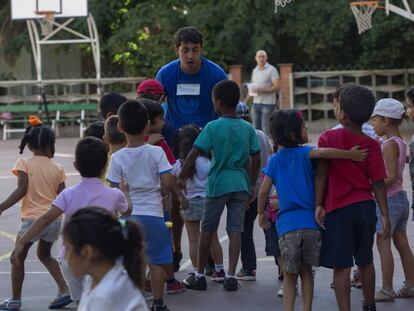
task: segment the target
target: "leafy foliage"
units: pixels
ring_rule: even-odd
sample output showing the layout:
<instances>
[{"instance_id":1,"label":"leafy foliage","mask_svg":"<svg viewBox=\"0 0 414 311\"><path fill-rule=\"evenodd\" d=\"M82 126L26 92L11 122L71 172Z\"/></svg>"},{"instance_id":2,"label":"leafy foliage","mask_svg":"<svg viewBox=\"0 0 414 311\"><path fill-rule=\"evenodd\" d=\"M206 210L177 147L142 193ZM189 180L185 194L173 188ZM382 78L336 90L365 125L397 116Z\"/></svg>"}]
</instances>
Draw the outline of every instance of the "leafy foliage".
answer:
<instances>
[{"instance_id":1,"label":"leafy foliage","mask_svg":"<svg viewBox=\"0 0 414 311\"><path fill-rule=\"evenodd\" d=\"M345 65L357 68L393 68L414 67L414 61L408 48L414 44L414 23L393 14L387 17L380 9L375 15L373 22L375 28L358 36L355 20L349 8L349 0L324 1L326 0L296 1L287 7L279 9L274 15L273 0L230 0L226 1L212 0L89 0L89 7L95 18L99 29L103 59L104 71L110 71L115 68L126 75L138 75L153 76L161 66L176 57L172 41L173 35L178 28L188 25L194 25L202 31L205 39L204 49L205 55L225 67L232 64L243 64L249 71L254 65L254 52L259 49L267 50L272 64L288 62L303 67L323 68L323 66L340 67ZM29 45L24 23L9 21L9 0L0 0L0 40L12 62L20 49Z\"/></svg>"}]
</instances>

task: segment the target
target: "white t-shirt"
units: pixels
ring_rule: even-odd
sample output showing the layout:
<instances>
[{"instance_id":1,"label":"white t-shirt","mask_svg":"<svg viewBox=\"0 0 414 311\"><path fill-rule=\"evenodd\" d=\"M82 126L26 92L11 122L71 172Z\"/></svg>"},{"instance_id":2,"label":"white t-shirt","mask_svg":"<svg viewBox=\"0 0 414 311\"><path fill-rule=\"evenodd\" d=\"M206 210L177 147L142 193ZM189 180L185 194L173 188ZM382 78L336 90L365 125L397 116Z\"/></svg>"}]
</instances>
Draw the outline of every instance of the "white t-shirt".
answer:
<instances>
[{"instance_id":1,"label":"white t-shirt","mask_svg":"<svg viewBox=\"0 0 414 311\"><path fill-rule=\"evenodd\" d=\"M116 152L112 155L106 178L110 182L115 183L119 183L122 176L129 186L129 193L133 207L132 215L138 215L163 217L162 198L160 180L160 175L166 173L170 173L172 168L168 161L163 149L159 147L146 144L142 146L134 148L124 148Z\"/></svg>"},{"instance_id":2,"label":"white t-shirt","mask_svg":"<svg viewBox=\"0 0 414 311\"><path fill-rule=\"evenodd\" d=\"M187 193L186 197L189 199L194 198L198 196L206 198L206 189L208 177L208 174L210 166L210 160L203 156L199 156L196 160L195 166L196 172L194 176L186 181ZM172 172L177 177L181 172L182 167L180 160L175 163L173 167Z\"/></svg>"},{"instance_id":3,"label":"white t-shirt","mask_svg":"<svg viewBox=\"0 0 414 311\"><path fill-rule=\"evenodd\" d=\"M264 68L260 69L257 65L253 71L251 80L254 85L258 88L268 88L273 86L273 81L279 79L279 74L276 68L270 64L266 63ZM253 97L253 103L258 104L263 104L276 105L276 92L271 93L261 93Z\"/></svg>"},{"instance_id":4,"label":"white t-shirt","mask_svg":"<svg viewBox=\"0 0 414 311\"><path fill-rule=\"evenodd\" d=\"M144 298L140 291L134 285L130 279L122 264L117 263L104 277L101 281L95 288L91 289L92 285L92 277L88 276L85 277L82 296L78 309L78 311L112 311L116 310L129 311L148 311L148 307Z\"/></svg>"}]
</instances>

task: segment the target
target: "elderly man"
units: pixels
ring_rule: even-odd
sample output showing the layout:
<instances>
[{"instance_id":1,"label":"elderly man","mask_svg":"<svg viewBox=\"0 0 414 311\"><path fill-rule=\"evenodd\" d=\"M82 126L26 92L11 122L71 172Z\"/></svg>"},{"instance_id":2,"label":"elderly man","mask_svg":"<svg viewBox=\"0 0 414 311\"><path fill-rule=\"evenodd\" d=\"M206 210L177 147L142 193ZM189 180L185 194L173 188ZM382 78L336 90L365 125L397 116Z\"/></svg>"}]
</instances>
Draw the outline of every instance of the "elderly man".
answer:
<instances>
[{"instance_id":1,"label":"elderly man","mask_svg":"<svg viewBox=\"0 0 414 311\"><path fill-rule=\"evenodd\" d=\"M256 129L262 130L269 134L269 120L275 109L276 105L276 91L278 90L279 78L279 74L276 68L267 62L267 54L263 49L256 52L255 58L257 65L253 71L251 81L249 85L249 93L246 99L246 101L253 97L253 112L252 114L253 124Z\"/></svg>"}]
</instances>

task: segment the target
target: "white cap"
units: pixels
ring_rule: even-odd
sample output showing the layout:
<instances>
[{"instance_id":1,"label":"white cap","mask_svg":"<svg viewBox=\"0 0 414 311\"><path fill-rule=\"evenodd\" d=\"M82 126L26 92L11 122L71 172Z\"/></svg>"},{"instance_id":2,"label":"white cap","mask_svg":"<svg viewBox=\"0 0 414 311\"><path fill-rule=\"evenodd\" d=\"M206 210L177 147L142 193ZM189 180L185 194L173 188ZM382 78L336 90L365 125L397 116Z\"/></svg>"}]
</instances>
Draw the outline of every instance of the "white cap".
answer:
<instances>
[{"instance_id":1,"label":"white cap","mask_svg":"<svg viewBox=\"0 0 414 311\"><path fill-rule=\"evenodd\" d=\"M401 119L402 117L405 113L405 109L403 104L399 101L392 98L386 98L379 100L376 104L376 105L372 114L372 118L374 116L378 116L387 117L395 119Z\"/></svg>"}]
</instances>

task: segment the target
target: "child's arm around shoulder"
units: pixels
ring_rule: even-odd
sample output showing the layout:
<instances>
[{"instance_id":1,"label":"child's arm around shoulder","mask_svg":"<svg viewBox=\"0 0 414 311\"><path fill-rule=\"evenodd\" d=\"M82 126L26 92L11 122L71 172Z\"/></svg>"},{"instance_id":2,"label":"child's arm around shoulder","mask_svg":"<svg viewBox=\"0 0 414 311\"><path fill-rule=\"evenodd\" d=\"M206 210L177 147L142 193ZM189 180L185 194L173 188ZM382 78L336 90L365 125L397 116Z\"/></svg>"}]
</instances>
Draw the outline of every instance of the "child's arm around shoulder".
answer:
<instances>
[{"instance_id":1,"label":"child's arm around shoulder","mask_svg":"<svg viewBox=\"0 0 414 311\"><path fill-rule=\"evenodd\" d=\"M311 150L309 154L310 159L340 159L358 161L364 161L368 156L368 149L359 149L359 146L355 146L350 150L345 150L333 148L316 148Z\"/></svg>"}]
</instances>

